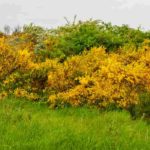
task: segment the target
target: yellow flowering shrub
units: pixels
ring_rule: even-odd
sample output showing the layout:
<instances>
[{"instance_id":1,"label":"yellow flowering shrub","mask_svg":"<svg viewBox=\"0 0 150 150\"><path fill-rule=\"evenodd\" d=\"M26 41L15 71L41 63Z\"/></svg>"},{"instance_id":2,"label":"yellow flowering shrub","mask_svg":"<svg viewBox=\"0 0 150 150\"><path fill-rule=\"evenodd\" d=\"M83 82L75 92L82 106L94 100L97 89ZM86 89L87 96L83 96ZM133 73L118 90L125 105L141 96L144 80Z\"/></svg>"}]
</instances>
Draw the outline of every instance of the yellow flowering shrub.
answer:
<instances>
[{"instance_id":1,"label":"yellow flowering shrub","mask_svg":"<svg viewBox=\"0 0 150 150\"><path fill-rule=\"evenodd\" d=\"M71 88L77 85L78 83L78 78L87 74L91 74L99 68L101 64L101 61L98 61L104 59L106 54L105 53L105 49L103 48L92 48L90 52L86 52L86 51L81 55L74 56L67 59L63 64L59 64L54 71L49 72L48 77L48 86L56 92L58 92L66 90Z\"/></svg>"},{"instance_id":2,"label":"yellow flowering shrub","mask_svg":"<svg viewBox=\"0 0 150 150\"><path fill-rule=\"evenodd\" d=\"M3 37L1 38L0 39L0 79L3 79L6 75L11 74L12 71L16 69L18 65L17 66L15 52L12 50L10 46L6 43L6 39Z\"/></svg>"},{"instance_id":3,"label":"yellow flowering shrub","mask_svg":"<svg viewBox=\"0 0 150 150\"><path fill-rule=\"evenodd\" d=\"M52 86L56 85L56 90L54 95L49 95L49 101L51 105L55 107L68 104L74 106L79 106L84 104L91 105L95 105L99 107L106 107L107 105L114 104L118 107L126 108L133 104L137 104L138 102L139 93L145 90L149 90L150 82L150 69L148 60L150 51L150 47L147 51L142 50L142 49L136 52L123 54L123 55L115 53L107 54L103 48L93 48L90 52L84 53L80 56L74 56L66 61L63 65L68 66L69 77L64 73L67 67L65 67L59 72L63 72L59 76L59 81L57 77L57 73L55 73L51 79L55 81ZM79 76L73 76L76 71L80 72ZM129 57L132 59L125 59ZM53 72L49 75L52 76ZM66 87L66 81L68 85Z\"/></svg>"},{"instance_id":4,"label":"yellow flowering shrub","mask_svg":"<svg viewBox=\"0 0 150 150\"><path fill-rule=\"evenodd\" d=\"M0 92L4 91L8 91L8 94L12 94L16 96L15 92L18 88L23 90L27 92L23 94L27 95L26 96L22 96L24 95L20 93L20 97L26 97L26 98L35 100L40 98L39 95L43 95L43 93L47 93L45 89L47 84L47 80L48 76L47 75L49 71L54 69L57 65L57 60L46 59L44 62L36 62L36 57L30 49L28 50L27 48L23 49L15 49L10 45L8 40L7 39L3 37L4 38L0 38L0 88Z\"/></svg>"},{"instance_id":5,"label":"yellow flowering shrub","mask_svg":"<svg viewBox=\"0 0 150 150\"><path fill-rule=\"evenodd\" d=\"M31 100L47 100L51 107L63 107L67 105L75 106L75 107L84 105L93 106L104 108L112 104L116 106L116 107L127 108L131 105L137 104L139 100L139 95L141 92L150 91L150 43L147 39L138 50L134 47L126 48L128 47L120 48L117 52L107 53L104 47L93 48L88 51L86 49L82 54L69 57L61 63L61 59L52 59L46 58L43 60L33 52L33 43L27 42L27 46L24 42L15 46L10 42L19 36L21 40L28 38L22 34L8 37L1 37L0 40L0 99L2 99L8 95L13 95L16 97L22 97ZM47 47L53 45L51 39L44 40Z\"/></svg>"}]
</instances>

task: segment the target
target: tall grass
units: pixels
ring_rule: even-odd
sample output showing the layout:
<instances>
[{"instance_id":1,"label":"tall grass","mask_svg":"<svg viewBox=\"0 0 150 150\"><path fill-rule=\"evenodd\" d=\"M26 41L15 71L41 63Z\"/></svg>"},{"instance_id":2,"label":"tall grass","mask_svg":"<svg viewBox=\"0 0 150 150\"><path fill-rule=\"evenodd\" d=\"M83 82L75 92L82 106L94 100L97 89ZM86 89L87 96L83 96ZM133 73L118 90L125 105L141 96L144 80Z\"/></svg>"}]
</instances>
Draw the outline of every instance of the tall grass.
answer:
<instances>
[{"instance_id":1,"label":"tall grass","mask_svg":"<svg viewBox=\"0 0 150 150\"><path fill-rule=\"evenodd\" d=\"M103 112L103 113L96 109L78 108L67 108L63 109L53 110L48 109L45 104L30 102L20 99L9 98L0 102L0 150L81 150L122 150L150 150L150 126L141 120L137 120L135 121L131 120L130 115L126 112L119 111Z\"/></svg>"}]
</instances>

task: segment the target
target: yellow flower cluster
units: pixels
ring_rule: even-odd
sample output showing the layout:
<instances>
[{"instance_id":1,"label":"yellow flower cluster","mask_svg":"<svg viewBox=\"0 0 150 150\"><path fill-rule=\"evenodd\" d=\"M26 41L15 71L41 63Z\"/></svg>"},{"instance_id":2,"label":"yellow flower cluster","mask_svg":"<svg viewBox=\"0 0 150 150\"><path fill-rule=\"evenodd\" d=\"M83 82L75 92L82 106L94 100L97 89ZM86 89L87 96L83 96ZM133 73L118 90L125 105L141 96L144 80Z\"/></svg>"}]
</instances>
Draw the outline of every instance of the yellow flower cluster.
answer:
<instances>
[{"instance_id":1,"label":"yellow flower cluster","mask_svg":"<svg viewBox=\"0 0 150 150\"><path fill-rule=\"evenodd\" d=\"M47 58L43 61L39 61L39 60L32 50L32 45L30 42L26 47L24 43L16 48L10 44L7 39L3 37L4 38L0 38L0 100L10 94L19 97L23 97L32 100L47 99L51 107L63 107L66 105L76 106L89 105L89 106L106 107L112 104L114 104L118 107L126 108L132 104L138 103L139 93L145 91L150 91L150 50L149 41L145 41L142 47L137 50L133 48L128 49L125 47L119 50L115 53L106 53L105 48L101 47L97 48L93 48L88 51L84 51L82 54L70 57L67 58L64 62L60 62L59 59L51 59ZM48 44L52 44L47 41L44 41Z\"/></svg>"},{"instance_id":2,"label":"yellow flower cluster","mask_svg":"<svg viewBox=\"0 0 150 150\"><path fill-rule=\"evenodd\" d=\"M29 93L25 90L20 88L20 90L19 88L15 89L14 94L14 95L19 98L22 97L20 98L25 98L31 100L37 100L39 98L37 94L33 93Z\"/></svg>"},{"instance_id":3,"label":"yellow flower cluster","mask_svg":"<svg viewBox=\"0 0 150 150\"><path fill-rule=\"evenodd\" d=\"M124 54L117 53L113 53L109 54L105 53L104 48L94 48L90 51L85 53L79 56L74 56L70 58L62 65L60 71L59 69L54 72L49 73L48 83L54 82L48 86L55 89L55 94L49 96L49 100L50 104L56 107L60 104L62 105L69 104L73 106L78 106L86 104L91 105L95 105L99 107L106 107L107 105L114 104L118 107L127 107L133 104L138 104L138 99L139 93L146 90L150 90L150 66L149 68L150 62L150 48L148 48L146 52L142 49L136 52L130 53L122 53Z\"/></svg>"}]
</instances>

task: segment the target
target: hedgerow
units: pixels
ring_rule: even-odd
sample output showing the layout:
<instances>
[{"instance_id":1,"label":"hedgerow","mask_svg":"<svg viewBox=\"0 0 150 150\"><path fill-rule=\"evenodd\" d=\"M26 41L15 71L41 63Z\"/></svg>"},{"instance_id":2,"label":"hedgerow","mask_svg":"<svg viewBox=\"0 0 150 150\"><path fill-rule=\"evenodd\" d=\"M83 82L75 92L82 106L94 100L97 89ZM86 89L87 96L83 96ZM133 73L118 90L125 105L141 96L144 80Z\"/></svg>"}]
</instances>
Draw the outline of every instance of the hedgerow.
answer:
<instances>
[{"instance_id":1,"label":"hedgerow","mask_svg":"<svg viewBox=\"0 0 150 150\"><path fill-rule=\"evenodd\" d=\"M149 32L144 32L139 29L132 29L127 26L112 26L111 24L99 23L96 21L88 21L84 22L80 22L76 24L68 25L51 30L41 28L33 25L25 26L22 31L14 33L10 35L2 34L0 38L0 100L9 95L17 97L23 97L30 100L45 100L52 108L70 106L76 107L85 105L90 106L95 106L99 108L106 108L112 105L118 108L124 108L130 110L131 106L141 106L139 114L145 113L143 106L141 103L141 94L150 92L150 47Z\"/></svg>"}]
</instances>

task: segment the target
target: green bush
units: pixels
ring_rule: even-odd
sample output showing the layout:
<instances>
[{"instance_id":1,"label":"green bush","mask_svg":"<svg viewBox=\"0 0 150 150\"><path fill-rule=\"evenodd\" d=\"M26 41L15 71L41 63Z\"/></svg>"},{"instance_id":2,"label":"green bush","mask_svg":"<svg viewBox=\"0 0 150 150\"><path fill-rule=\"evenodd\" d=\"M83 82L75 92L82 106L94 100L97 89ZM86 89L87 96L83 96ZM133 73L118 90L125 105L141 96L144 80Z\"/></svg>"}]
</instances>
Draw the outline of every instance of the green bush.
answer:
<instances>
[{"instance_id":1,"label":"green bush","mask_svg":"<svg viewBox=\"0 0 150 150\"><path fill-rule=\"evenodd\" d=\"M137 118L141 118L148 121L149 123L150 121L150 93L146 92L145 92L141 94L140 93L139 99L139 103L137 105L131 106L130 107L129 109L128 109L131 115L134 119Z\"/></svg>"},{"instance_id":2,"label":"green bush","mask_svg":"<svg viewBox=\"0 0 150 150\"><path fill-rule=\"evenodd\" d=\"M39 26L36 26L32 24L24 26L22 32L24 34L28 34L27 39L24 40L30 41L34 44L33 48L36 54L40 56L42 56L42 60L45 60L45 58L59 58L64 59L68 57L69 56L79 54L84 50L88 50L92 47L95 47L104 46L108 52L113 51L117 51L117 49L126 45L134 45L137 49L142 44L145 39L150 39L150 32L145 32L140 29L141 28L135 29L131 28L127 25L117 26L118 25L113 25L110 23L105 23L101 21L95 20L89 20L84 22L80 21L76 23L68 24L62 26L55 29L45 29Z\"/></svg>"},{"instance_id":3,"label":"green bush","mask_svg":"<svg viewBox=\"0 0 150 150\"><path fill-rule=\"evenodd\" d=\"M89 49L94 46L98 46L99 44L99 29L98 22L96 21L87 21L85 22L80 22L75 25L76 24L71 25L67 25L63 27L58 28L55 32L57 36L58 34L59 42L57 46L57 49L61 50L65 55L66 56L73 55L81 53L84 49Z\"/></svg>"},{"instance_id":4,"label":"green bush","mask_svg":"<svg viewBox=\"0 0 150 150\"><path fill-rule=\"evenodd\" d=\"M128 44L133 45L137 48L142 44L145 39L149 39L150 37L150 33L140 30L140 28L136 29L131 28L127 25L118 26L114 26L110 23L105 23L101 21L95 20L89 20L84 22L80 21L78 23L74 24L68 24L64 26L62 26L52 31L51 34L52 35L58 40L57 44L55 44L52 55L55 56L55 52L57 53L56 57L59 57L59 53L62 56L67 57L71 55L73 55L80 54L84 49L88 50L92 47L104 46L107 50L108 52L112 51L116 51L119 48Z\"/></svg>"}]
</instances>

